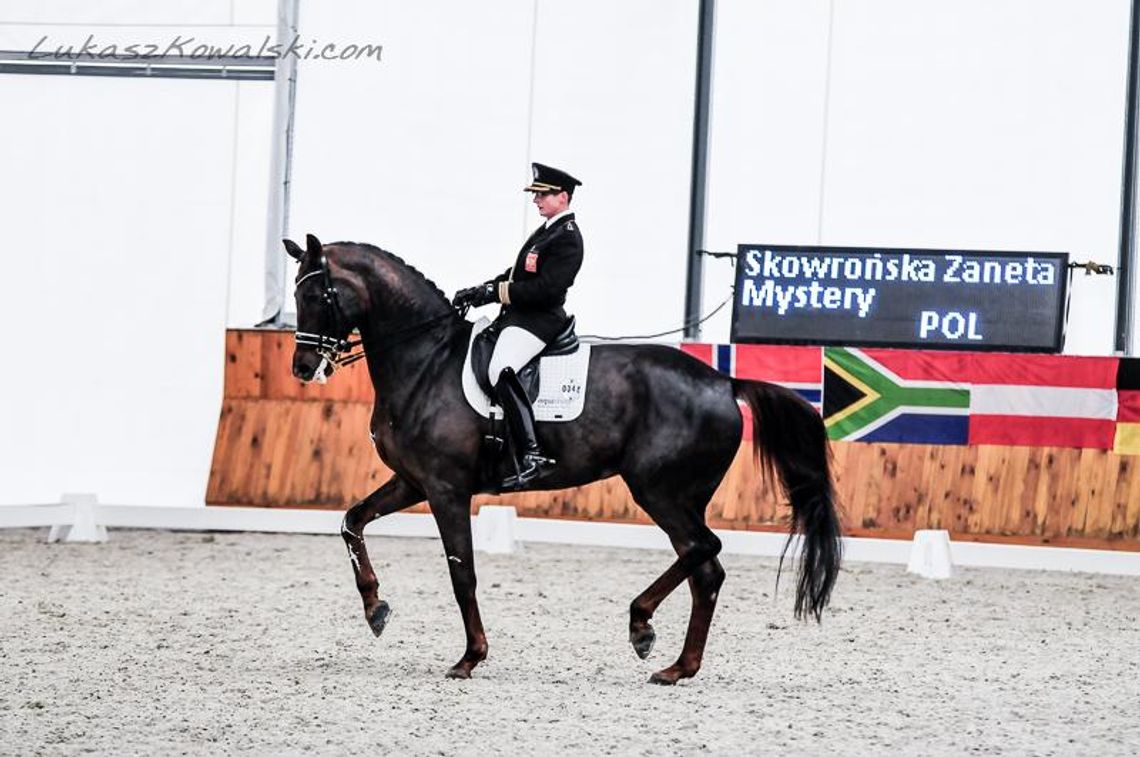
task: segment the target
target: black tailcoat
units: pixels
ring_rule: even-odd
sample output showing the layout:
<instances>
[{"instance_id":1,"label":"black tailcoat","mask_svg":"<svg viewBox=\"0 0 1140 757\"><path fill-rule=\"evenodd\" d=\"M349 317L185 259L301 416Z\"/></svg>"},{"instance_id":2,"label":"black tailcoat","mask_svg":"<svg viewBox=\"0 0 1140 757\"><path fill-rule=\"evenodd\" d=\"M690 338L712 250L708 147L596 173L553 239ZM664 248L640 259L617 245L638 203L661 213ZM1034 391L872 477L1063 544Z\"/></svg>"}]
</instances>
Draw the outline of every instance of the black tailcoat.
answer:
<instances>
[{"instance_id":1,"label":"black tailcoat","mask_svg":"<svg viewBox=\"0 0 1140 757\"><path fill-rule=\"evenodd\" d=\"M548 343L564 329L569 319L564 307L567 291L574 281L583 261L583 239L572 212L560 218L548 228L544 225L533 232L521 248L513 267L496 278L495 282L509 281L509 304L504 304L495 322L502 327L514 325L524 328Z\"/></svg>"}]
</instances>

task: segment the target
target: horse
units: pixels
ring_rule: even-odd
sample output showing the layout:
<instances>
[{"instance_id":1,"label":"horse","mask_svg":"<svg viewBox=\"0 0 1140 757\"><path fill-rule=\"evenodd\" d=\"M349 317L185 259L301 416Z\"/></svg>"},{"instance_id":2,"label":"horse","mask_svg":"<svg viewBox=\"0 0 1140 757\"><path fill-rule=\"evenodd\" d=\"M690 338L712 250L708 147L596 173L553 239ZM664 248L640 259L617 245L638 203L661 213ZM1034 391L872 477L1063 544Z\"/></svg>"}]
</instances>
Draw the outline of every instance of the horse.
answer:
<instances>
[{"instance_id":1,"label":"horse","mask_svg":"<svg viewBox=\"0 0 1140 757\"><path fill-rule=\"evenodd\" d=\"M688 581L692 598L687 633L678 660L651 675L651 683L670 685L697 674L725 572L717 558L722 543L706 523L705 510L741 443L744 422L738 400L752 410L754 458L766 480L778 480L791 504L790 533L779 562L798 533L801 543L794 606L795 617L821 619L841 566L841 536L830 471L828 441L820 414L794 392L770 383L730 378L672 346L615 344L592 347L584 408L576 421L537 424L539 440L558 465L526 489L549 490L579 486L614 475L621 476L636 502L667 535L677 556L670 566L629 604L629 638L636 655L647 659L656 639L651 620L659 604L683 582ZM296 284L297 332L291 372L301 381L324 380L336 363L363 356L376 393L370 426L377 454L395 475L346 511L341 529L369 628L380 637L392 612L380 592L362 532L369 522L427 500L437 525L466 635L465 653L445 675L465 680L489 652L477 601L470 514L472 496L481 491L480 458L485 421L465 400L460 378L473 326L429 279L394 254L368 244L348 242L325 244L308 234L305 248L283 239L288 254L299 262Z\"/></svg>"}]
</instances>

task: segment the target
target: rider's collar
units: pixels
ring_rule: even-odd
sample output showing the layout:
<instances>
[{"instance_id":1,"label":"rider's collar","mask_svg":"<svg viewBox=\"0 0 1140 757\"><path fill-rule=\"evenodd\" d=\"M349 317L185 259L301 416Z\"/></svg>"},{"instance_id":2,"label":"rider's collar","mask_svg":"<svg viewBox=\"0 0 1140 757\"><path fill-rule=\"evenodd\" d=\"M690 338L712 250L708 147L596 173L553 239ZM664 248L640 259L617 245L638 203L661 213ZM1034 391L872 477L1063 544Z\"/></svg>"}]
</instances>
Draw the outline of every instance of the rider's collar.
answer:
<instances>
[{"instance_id":1,"label":"rider's collar","mask_svg":"<svg viewBox=\"0 0 1140 757\"><path fill-rule=\"evenodd\" d=\"M574 211L568 208L567 208L546 221L543 228L549 229L550 228L561 219L569 215L572 215Z\"/></svg>"}]
</instances>

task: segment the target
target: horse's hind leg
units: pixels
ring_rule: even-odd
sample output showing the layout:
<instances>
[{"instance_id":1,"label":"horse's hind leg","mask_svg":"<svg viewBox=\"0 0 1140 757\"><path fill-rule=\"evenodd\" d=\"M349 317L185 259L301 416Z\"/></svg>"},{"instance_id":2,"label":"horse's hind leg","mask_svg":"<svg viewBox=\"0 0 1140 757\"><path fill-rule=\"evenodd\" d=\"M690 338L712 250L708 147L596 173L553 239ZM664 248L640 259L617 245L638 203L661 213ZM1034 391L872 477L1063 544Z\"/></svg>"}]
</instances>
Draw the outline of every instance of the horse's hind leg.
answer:
<instances>
[{"instance_id":1,"label":"horse's hind leg","mask_svg":"<svg viewBox=\"0 0 1140 757\"><path fill-rule=\"evenodd\" d=\"M682 656L675 665L655 674L651 681L657 683L674 683L681 678L694 676L699 668L718 590L724 578L723 570L715 559L721 548L720 541L703 522L703 518L692 513L654 511L646 508L671 539L678 556L675 562L630 604L630 641L639 657L646 659L653 645L656 636L650 621L661 602L687 578L691 581L693 603L688 632Z\"/></svg>"},{"instance_id":2,"label":"horse's hind leg","mask_svg":"<svg viewBox=\"0 0 1140 757\"><path fill-rule=\"evenodd\" d=\"M396 475L381 487L349 509L342 522L341 533L346 545L364 607L365 617L374 634L379 637L391 613L388 603L378 598L378 580L369 558L363 536L364 527L373 520L416 504L424 499L423 495Z\"/></svg>"},{"instance_id":3,"label":"horse's hind leg","mask_svg":"<svg viewBox=\"0 0 1140 757\"><path fill-rule=\"evenodd\" d=\"M725 573L716 559L722 543L705 523L705 510L736 450L706 445L683 464L671 465L657 464L644 471L634 470L623 474L636 501L668 536L677 554L677 559L649 587L633 600L630 607L630 641L639 657L646 659L653 645L656 636L650 621L661 602L685 580L689 580L692 594L692 606L688 632L682 653L676 664L655 674L650 681L657 683L674 683L681 678L692 677L699 669L718 592Z\"/></svg>"},{"instance_id":4,"label":"horse's hind leg","mask_svg":"<svg viewBox=\"0 0 1140 757\"><path fill-rule=\"evenodd\" d=\"M655 636L650 621L657 608L672 591L690 576L701 565L719 553L720 543L716 536L701 523L700 527L705 533L693 538L686 534L674 535L665 525L658 522L669 534L679 558L646 589L630 603L630 641L639 657L646 659L655 641Z\"/></svg>"},{"instance_id":5,"label":"horse's hind leg","mask_svg":"<svg viewBox=\"0 0 1140 757\"><path fill-rule=\"evenodd\" d=\"M725 573L718 559L712 558L696 568L689 580L692 598L692 607L687 632L682 651L677 661L669 667L654 673L649 682L667 685L675 684L679 679L694 676L700 668L710 626L715 609L718 594L725 577Z\"/></svg>"}]
</instances>

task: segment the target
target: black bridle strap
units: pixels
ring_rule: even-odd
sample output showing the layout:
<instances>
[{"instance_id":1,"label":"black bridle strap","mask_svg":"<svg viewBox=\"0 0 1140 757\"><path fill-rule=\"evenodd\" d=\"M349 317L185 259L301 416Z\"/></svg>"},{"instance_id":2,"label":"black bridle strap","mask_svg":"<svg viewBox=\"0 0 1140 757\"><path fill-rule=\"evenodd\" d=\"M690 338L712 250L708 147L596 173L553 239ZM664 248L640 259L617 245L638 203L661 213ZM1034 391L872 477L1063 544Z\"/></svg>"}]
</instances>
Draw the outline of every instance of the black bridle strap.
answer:
<instances>
[{"instance_id":1,"label":"black bridle strap","mask_svg":"<svg viewBox=\"0 0 1140 757\"><path fill-rule=\"evenodd\" d=\"M322 255L320 261L323 281L325 286L323 295L326 305L331 308L334 324L334 333L341 333L345 331L344 324L345 318L339 300L339 294L333 281L330 268L326 256Z\"/></svg>"},{"instance_id":2,"label":"black bridle strap","mask_svg":"<svg viewBox=\"0 0 1140 757\"><path fill-rule=\"evenodd\" d=\"M298 288L308 279L319 274L322 278L323 287L322 296L322 303L331 316L333 333L345 332L343 311L340 305L338 292L333 282L329 265L326 257L323 254L320 258L320 267L298 278L294 286ZM346 352L359 345L361 341L351 342L346 338L331 337L324 334L297 331L294 336L297 344L315 348L320 354L331 362L337 362L340 354Z\"/></svg>"}]
</instances>

